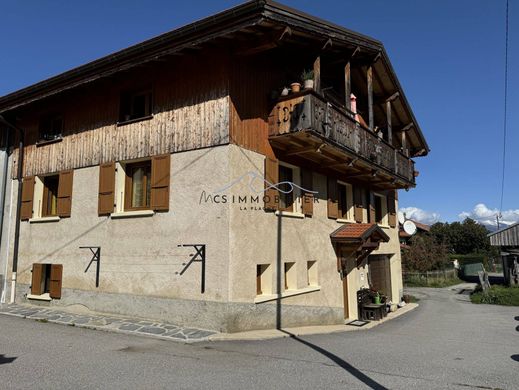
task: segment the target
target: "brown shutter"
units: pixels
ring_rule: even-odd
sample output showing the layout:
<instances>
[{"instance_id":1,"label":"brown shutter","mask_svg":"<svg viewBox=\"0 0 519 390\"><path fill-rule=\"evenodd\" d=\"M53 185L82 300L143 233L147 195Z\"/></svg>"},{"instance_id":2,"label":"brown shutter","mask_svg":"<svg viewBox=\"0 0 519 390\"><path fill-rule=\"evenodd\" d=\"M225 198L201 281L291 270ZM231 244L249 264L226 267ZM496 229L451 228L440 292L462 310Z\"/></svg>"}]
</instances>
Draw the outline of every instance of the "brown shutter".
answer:
<instances>
[{"instance_id":1,"label":"brown shutter","mask_svg":"<svg viewBox=\"0 0 519 390\"><path fill-rule=\"evenodd\" d=\"M397 219L396 212L396 199L395 201L396 190L394 191L389 191L387 198L388 221L390 227L396 227L397 223L396 224Z\"/></svg>"},{"instance_id":2,"label":"brown shutter","mask_svg":"<svg viewBox=\"0 0 519 390\"><path fill-rule=\"evenodd\" d=\"M60 264L52 264L51 267L50 283L49 292L50 297L56 299L61 299L62 280L63 266Z\"/></svg>"},{"instance_id":3,"label":"brown shutter","mask_svg":"<svg viewBox=\"0 0 519 390\"><path fill-rule=\"evenodd\" d=\"M169 209L170 174L171 154L166 154L152 157L151 182L151 209L158 211L168 211Z\"/></svg>"},{"instance_id":4,"label":"brown shutter","mask_svg":"<svg viewBox=\"0 0 519 390\"><path fill-rule=\"evenodd\" d=\"M338 209L338 184L336 179L328 177L327 186L327 204L328 218L337 219L339 214Z\"/></svg>"},{"instance_id":5,"label":"brown shutter","mask_svg":"<svg viewBox=\"0 0 519 390\"><path fill-rule=\"evenodd\" d=\"M278 209L279 203L279 191L275 187L269 188L272 185L277 185L279 181L279 164L277 159L272 159L266 156L265 160L264 173L265 188L264 197L264 206L265 210L269 210L273 211Z\"/></svg>"},{"instance_id":6,"label":"brown shutter","mask_svg":"<svg viewBox=\"0 0 519 390\"><path fill-rule=\"evenodd\" d=\"M71 213L71 201L72 197L73 177L73 170L66 171L60 172L59 177L57 208L58 216L63 217L70 217Z\"/></svg>"},{"instance_id":7,"label":"brown shutter","mask_svg":"<svg viewBox=\"0 0 519 390\"><path fill-rule=\"evenodd\" d=\"M354 218L357 223L362 223L363 221L363 207L362 194L362 190L359 186L354 186L353 190L354 194Z\"/></svg>"},{"instance_id":8,"label":"brown shutter","mask_svg":"<svg viewBox=\"0 0 519 390\"><path fill-rule=\"evenodd\" d=\"M115 179L115 161L110 163L100 165L99 176L99 186L98 209L98 215L106 215L112 213L114 210Z\"/></svg>"},{"instance_id":9,"label":"brown shutter","mask_svg":"<svg viewBox=\"0 0 519 390\"><path fill-rule=\"evenodd\" d=\"M372 191L369 191L368 200L369 198L369 222L372 223L376 223L376 216L375 201L375 197Z\"/></svg>"},{"instance_id":10,"label":"brown shutter","mask_svg":"<svg viewBox=\"0 0 519 390\"><path fill-rule=\"evenodd\" d=\"M42 282L42 280L43 264L39 263L34 263L32 266L32 277L31 294L34 295L41 295L43 292L41 288Z\"/></svg>"},{"instance_id":11,"label":"brown shutter","mask_svg":"<svg viewBox=\"0 0 519 390\"><path fill-rule=\"evenodd\" d=\"M313 216L313 210L314 194L308 191L313 191L313 175L312 171L303 168L301 172L302 178L301 177L303 192L302 197L302 207L303 213L307 216ZM309 190L305 192L304 190Z\"/></svg>"},{"instance_id":12,"label":"brown shutter","mask_svg":"<svg viewBox=\"0 0 519 390\"><path fill-rule=\"evenodd\" d=\"M33 210L33 200L34 192L35 176L23 178L22 194L20 216L20 220L27 220L32 218Z\"/></svg>"}]
</instances>

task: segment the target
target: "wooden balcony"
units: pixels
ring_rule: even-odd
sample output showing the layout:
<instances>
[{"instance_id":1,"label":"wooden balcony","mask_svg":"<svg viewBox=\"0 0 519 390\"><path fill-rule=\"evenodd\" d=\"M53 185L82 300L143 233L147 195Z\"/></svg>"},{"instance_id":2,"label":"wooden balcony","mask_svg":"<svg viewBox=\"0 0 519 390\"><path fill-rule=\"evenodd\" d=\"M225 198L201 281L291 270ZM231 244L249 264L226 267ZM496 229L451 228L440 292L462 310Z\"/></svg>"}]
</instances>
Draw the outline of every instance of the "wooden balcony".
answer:
<instances>
[{"instance_id":1,"label":"wooden balcony","mask_svg":"<svg viewBox=\"0 0 519 390\"><path fill-rule=\"evenodd\" d=\"M356 180L368 180L375 186L382 188L407 188L415 186L415 177L414 162L399 150L356 121L353 114L335 106L328 102L321 96L311 90L288 96L280 99L273 109L269 118L269 139L272 146L284 154L312 160L320 165L332 168L356 178Z\"/></svg>"}]
</instances>

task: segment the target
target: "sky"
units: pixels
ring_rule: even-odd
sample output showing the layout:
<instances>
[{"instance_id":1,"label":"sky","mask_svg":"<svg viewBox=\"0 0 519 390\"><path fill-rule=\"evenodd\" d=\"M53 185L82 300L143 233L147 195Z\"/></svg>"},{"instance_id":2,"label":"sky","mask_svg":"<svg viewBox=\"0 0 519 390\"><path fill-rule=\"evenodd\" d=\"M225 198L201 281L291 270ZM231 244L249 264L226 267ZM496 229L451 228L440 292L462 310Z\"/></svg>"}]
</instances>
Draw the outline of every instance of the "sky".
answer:
<instances>
[{"instance_id":1,"label":"sky","mask_svg":"<svg viewBox=\"0 0 519 390\"><path fill-rule=\"evenodd\" d=\"M332 1L328 0L283 0L285 4L375 38L382 41L431 150L428 156L416 159L416 169L420 172L416 188L399 194L400 207L407 212L407 216L426 223L461 220L469 216L485 224L492 225L500 205L504 108L505 0L397 0ZM2 11L0 15L0 96L32 84L77 66L241 3L237 0L205 0L87 1L37 0L12 1L0 0ZM519 162L515 152L519 147L519 1L510 0L509 20L508 134L506 140L506 160L503 222L519 222Z\"/></svg>"}]
</instances>

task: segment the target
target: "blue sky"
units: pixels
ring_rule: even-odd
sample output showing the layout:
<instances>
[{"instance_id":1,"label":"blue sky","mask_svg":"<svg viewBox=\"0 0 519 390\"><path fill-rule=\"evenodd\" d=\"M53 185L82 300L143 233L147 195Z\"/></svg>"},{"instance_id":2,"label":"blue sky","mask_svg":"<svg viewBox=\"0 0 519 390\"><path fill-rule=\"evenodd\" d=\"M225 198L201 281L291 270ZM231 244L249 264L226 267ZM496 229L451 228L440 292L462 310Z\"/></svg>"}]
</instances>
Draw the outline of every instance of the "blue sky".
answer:
<instances>
[{"instance_id":1,"label":"blue sky","mask_svg":"<svg viewBox=\"0 0 519 390\"><path fill-rule=\"evenodd\" d=\"M482 221L492 216L492 209L499 207L501 171L503 119L505 0L443 0L427 1L405 0L340 1L286 0L286 4L381 40L384 44L403 87L431 148L431 155L416 160L420 174L417 188L400 194L400 204L416 217L427 221L433 218L450 221L458 219L463 212ZM237 0L163 1L45 1L3 2L0 29L0 96L138 42L241 3ZM514 152L519 146L519 72L519 3L510 1L509 58L509 102L506 182L503 208L507 220L519 220L519 198L518 161Z\"/></svg>"}]
</instances>

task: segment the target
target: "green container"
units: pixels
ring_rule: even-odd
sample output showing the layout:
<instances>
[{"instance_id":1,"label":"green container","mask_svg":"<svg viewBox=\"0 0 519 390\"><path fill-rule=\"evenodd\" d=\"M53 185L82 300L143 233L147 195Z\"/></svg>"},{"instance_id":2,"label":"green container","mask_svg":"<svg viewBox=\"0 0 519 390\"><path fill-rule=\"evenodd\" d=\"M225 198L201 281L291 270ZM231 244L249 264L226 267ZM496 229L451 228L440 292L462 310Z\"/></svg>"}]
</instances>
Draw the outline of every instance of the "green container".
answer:
<instances>
[{"instance_id":1,"label":"green container","mask_svg":"<svg viewBox=\"0 0 519 390\"><path fill-rule=\"evenodd\" d=\"M377 294L374 298L374 304L381 304L381 299L380 295Z\"/></svg>"}]
</instances>

